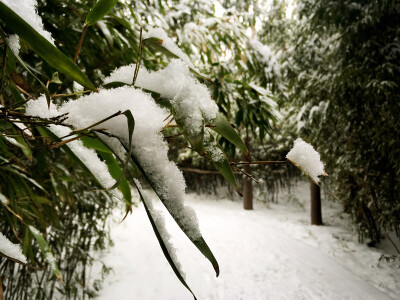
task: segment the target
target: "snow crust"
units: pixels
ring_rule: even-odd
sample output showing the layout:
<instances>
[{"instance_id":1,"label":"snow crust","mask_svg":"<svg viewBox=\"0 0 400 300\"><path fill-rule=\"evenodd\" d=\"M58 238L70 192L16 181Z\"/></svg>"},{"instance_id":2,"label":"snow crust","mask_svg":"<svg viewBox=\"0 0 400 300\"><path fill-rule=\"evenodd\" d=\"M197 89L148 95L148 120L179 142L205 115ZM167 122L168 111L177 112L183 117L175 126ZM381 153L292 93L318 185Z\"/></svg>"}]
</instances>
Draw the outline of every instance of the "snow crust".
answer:
<instances>
[{"instance_id":1,"label":"snow crust","mask_svg":"<svg viewBox=\"0 0 400 300\"><path fill-rule=\"evenodd\" d=\"M11 50L14 54L18 56L20 51L20 43L19 36L15 34L12 34L14 35L10 35L7 39L7 42Z\"/></svg>"},{"instance_id":2,"label":"snow crust","mask_svg":"<svg viewBox=\"0 0 400 300\"><path fill-rule=\"evenodd\" d=\"M49 32L44 29L43 23L41 18L38 14L37 9L37 0L0 0L0 1L6 5L11 9L17 14L47 40L54 45L54 40Z\"/></svg>"},{"instance_id":3,"label":"snow crust","mask_svg":"<svg viewBox=\"0 0 400 300\"><path fill-rule=\"evenodd\" d=\"M18 244L14 244L10 241L1 233L0 234L0 252L1 252L6 255L20 261L24 263L27 263L26 257L22 254L22 250L20 245Z\"/></svg>"},{"instance_id":4,"label":"snow crust","mask_svg":"<svg viewBox=\"0 0 400 300\"><path fill-rule=\"evenodd\" d=\"M319 183L320 179L317 177L321 175L326 175L324 168L324 164L321 162L319 153L314 150L313 146L307 143L300 138L295 140L293 148L289 152L286 156L287 160L288 159L294 164L307 174L314 182Z\"/></svg>"},{"instance_id":5,"label":"snow crust","mask_svg":"<svg viewBox=\"0 0 400 300\"><path fill-rule=\"evenodd\" d=\"M179 59L173 59L166 68L155 72L150 72L144 68L140 68L135 85L148 90L159 93L161 97L171 99L171 103L174 109L176 117L182 123L189 135L195 136L201 133L204 119L210 122L216 118L218 112L218 108L215 102L211 99L211 95L207 87L199 82L191 73L187 65ZM135 65L131 64L114 70L110 76L105 79L105 83L115 82L131 83Z\"/></svg>"},{"instance_id":6,"label":"snow crust","mask_svg":"<svg viewBox=\"0 0 400 300\"><path fill-rule=\"evenodd\" d=\"M148 32L144 34L144 39L146 39L154 37L163 40L162 45L163 46L171 52L175 54L177 56L189 66L189 67L194 68L194 67L189 58L168 36L166 32L161 28L151 28Z\"/></svg>"}]
</instances>

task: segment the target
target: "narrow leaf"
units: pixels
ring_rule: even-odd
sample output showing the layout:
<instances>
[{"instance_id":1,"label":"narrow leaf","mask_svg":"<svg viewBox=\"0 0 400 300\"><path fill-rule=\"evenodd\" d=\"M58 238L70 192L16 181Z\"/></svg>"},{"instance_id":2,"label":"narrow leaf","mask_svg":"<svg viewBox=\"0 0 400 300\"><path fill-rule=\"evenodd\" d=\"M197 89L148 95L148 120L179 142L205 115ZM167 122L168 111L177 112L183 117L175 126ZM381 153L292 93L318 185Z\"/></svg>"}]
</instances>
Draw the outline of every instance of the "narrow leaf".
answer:
<instances>
[{"instance_id":1,"label":"narrow leaf","mask_svg":"<svg viewBox=\"0 0 400 300\"><path fill-rule=\"evenodd\" d=\"M11 29L17 34L40 56L50 65L60 72L64 74L90 90L96 90L96 88L80 69L74 64L72 60L67 57L46 39L42 36L18 15L6 5L0 1L0 19Z\"/></svg>"},{"instance_id":2,"label":"narrow leaf","mask_svg":"<svg viewBox=\"0 0 400 300\"><path fill-rule=\"evenodd\" d=\"M44 257L47 262L50 266L51 269L56 277L63 283L63 281L61 277L61 273L56 263L56 261L48 244L41 233L34 226L30 225L28 225L28 227L30 231L35 238Z\"/></svg>"},{"instance_id":3,"label":"narrow leaf","mask_svg":"<svg viewBox=\"0 0 400 300\"><path fill-rule=\"evenodd\" d=\"M167 57L172 58L180 58L180 57L163 46L163 40L155 37L149 37L151 38L144 39L144 45L154 51L158 51L165 54ZM205 75L201 73L197 70L189 66L189 70L196 76L205 80L211 83L213 83L213 81Z\"/></svg>"},{"instance_id":4,"label":"narrow leaf","mask_svg":"<svg viewBox=\"0 0 400 300\"><path fill-rule=\"evenodd\" d=\"M117 2L117 0L100 0L95 3L95 4L91 9L86 19L86 23L88 26L92 25L96 22L102 18L109 12L110 12Z\"/></svg>"},{"instance_id":5,"label":"narrow leaf","mask_svg":"<svg viewBox=\"0 0 400 300\"><path fill-rule=\"evenodd\" d=\"M168 250L156 225L154 221L150 211L148 207L138 186L135 183L135 185L144 205L146 212L151 224L156 236L164 255L174 272L177 277L180 281L190 292L193 296L195 300L197 299L192 291L187 284L185 280L176 266L168 251Z\"/></svg>"},{"instance_id":6,"label":"narrow leaf","mask_svg":"<svg viewBox=\"0 0 400 300\"><path fill-rule=\"evenodd\" d=\"M249 155L249 151L243 142L239 135L226 119L222 114L218 114L215 120L211 123L217 127L211 127L209 128L213 130L222 136L233 144L239 149L246 155L248 156Z\"/></svg>"}]
</instances>

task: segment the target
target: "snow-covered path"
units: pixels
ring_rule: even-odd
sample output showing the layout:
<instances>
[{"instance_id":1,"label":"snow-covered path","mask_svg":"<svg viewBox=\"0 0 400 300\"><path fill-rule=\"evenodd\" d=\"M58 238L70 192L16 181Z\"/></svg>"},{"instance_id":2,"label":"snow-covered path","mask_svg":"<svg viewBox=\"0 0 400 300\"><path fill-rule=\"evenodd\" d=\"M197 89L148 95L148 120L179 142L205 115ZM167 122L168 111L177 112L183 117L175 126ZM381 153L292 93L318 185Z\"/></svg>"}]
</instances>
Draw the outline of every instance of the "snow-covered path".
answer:
<instances>
[{"instance_id":1,"label":"snow-covered path","mask_svg":"<svg viewBox=\"0 0 400 300\"><path fill-rule=\"evenodd\" d=\"M198 215L203 235L219 261L221 272L220 278L215 278L211 265L192 245L171 219L167 219L168 228L174 238L174 243L180 251L178 253L186 273L187 282L199 299L243 299L247 300L270 299L395 299L399 294L395 277L389 270L369 264L371 260L378 259L380 255L363 246L348 241L342 250L338 248L336 239L328 240L331 235L328 227L318 227L299 224L299 212L262 208L252 211L244 211L239 203L226 200L207 200L205 196L196 196L192 195L187 203L195 209ZM144 208L141 206L120 225L115 225L112 236L116 245L105 258L105 263L114 268L114 272L108 276L104 283L99 299L151 299L176 300L193 299L190 294L180 283L173 273L164 257L145 214ZM319 245L318 238L312 238L316 235L323 236L321 245L333 248L328 250Z\"/></svg>"}]
</instances>

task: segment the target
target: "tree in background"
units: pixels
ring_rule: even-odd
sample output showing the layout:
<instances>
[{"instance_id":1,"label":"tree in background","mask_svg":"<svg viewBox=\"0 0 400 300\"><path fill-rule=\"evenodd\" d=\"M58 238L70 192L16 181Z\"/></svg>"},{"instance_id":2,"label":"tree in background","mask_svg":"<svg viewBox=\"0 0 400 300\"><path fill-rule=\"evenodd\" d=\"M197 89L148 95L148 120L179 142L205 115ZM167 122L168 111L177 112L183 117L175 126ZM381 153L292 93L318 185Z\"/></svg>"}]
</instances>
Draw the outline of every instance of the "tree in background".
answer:
<instances>
[{"instance_id":1,"label":"tree in background","mask_svg":"<svg viewBox=\"0 0 400 300\"><path fill-rule=\"evenodd\" d=\"M400 113L399 91L400 55L400 5L398 1L335 1L331 0L317 1L299 1L299 18L293 38L293 46L287 54L290 104L296 106L292 110L292 117L298 124L300 134L316 145L329 169L335 171L330 174L330 183L337 198L341 200L345 210L351 214L358 228L361 240L368 236L372 243L378 242L383 234L394 230L399 236L400 214L399 182L400 162L400 128L398 120Z\"/></svg>"}]
</instances>

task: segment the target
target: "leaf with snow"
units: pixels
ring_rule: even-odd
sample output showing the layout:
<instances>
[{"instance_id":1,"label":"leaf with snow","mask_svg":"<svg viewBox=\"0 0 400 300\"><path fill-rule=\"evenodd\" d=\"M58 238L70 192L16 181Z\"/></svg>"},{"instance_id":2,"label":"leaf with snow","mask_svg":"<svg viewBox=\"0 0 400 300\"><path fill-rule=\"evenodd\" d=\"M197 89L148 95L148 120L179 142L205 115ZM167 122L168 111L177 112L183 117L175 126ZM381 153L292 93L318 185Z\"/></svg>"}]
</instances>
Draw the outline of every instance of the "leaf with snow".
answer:
<instances>
[{"instance_id":1,"label":"leaf with snow","mask_svg":"<svg viewBox=\"0 0 400 300\"><path fill-rule=\"evenodd\" d=\"M34 226L30 225L28 225L28 227L30 231L35 238L44 257L46 261L49 265L51 269L58 280L59 279L63 284L63 281L61 277L61 273L57 265L56 261L48 244L41 233Z\"/></svg>"},{"instance_id":2,"label":"leaf with snow","mask_svg":"<svg viewBox=\"0 0 400 300\"><path fill-rule=\"evenodd\" d=\"M14 244L10 241L1 233L0 234L0 255L19 263L26 264L27 262L26 257L22 254L22 250L20 245L18 244Z\"/></svg>"},{"instance_id":3,"label":"leaf with snow","mask_svg":"<svg viewBox=\"0 0 400 300\"><path fill-rule=\"evenodd\" d=\"M297 167L313 180L317 185L320 180L318 176L322 175L327 176L327 174L324 170L324 164L321 162L319 153L314 150L313 146L307 143L300 138L298 138L294 143L293 147L285 157L290 161Z\"/></svg>"}]
</instances>

